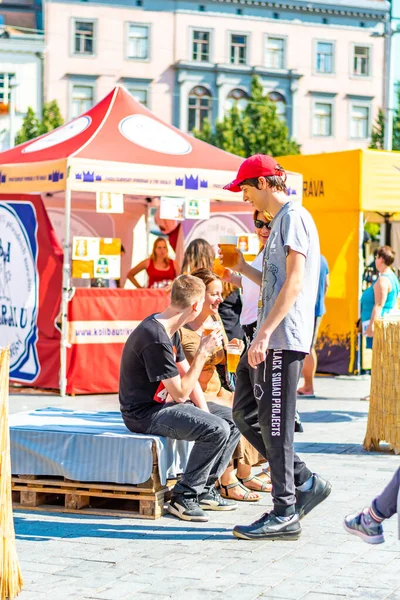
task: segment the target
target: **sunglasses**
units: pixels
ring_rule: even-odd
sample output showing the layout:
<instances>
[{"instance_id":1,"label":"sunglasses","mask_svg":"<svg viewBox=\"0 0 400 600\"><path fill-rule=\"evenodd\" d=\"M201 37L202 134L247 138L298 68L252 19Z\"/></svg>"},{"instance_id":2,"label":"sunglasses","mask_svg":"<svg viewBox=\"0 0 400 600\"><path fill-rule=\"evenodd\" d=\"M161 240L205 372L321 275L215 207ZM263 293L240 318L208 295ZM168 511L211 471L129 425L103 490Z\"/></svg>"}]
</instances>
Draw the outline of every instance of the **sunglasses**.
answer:
<instances>
[{"instance_id":1,"label":"sunglasses","mask_svg":"<svg viewBox=\"0 0 400 600\"><path fill-rule=\"evenodd\" d=\"M262 229L264 226L266 229L270 229L271 222L265 222L261 220L257 219L255 219L254 222L255 227L259 229Z\"/></svg>"}]
</instances>

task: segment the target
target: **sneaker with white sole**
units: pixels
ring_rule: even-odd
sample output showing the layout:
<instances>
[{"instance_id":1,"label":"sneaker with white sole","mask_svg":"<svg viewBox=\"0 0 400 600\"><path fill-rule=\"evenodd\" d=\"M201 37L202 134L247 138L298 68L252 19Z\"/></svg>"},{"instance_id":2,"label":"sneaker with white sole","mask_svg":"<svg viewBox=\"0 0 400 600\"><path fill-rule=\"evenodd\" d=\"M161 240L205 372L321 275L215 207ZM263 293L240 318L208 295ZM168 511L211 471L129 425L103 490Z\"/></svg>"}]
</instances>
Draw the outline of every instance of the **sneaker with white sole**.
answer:
<instances>
[{"instance_id":1,"label":"sneaker with white sole","mask_svg":"<svg viewBox=\"0 0 400 600\"><path fill-rule=\"evenodd\" d=\"M226 511L231 511L237 509L238 505L234 500L223 498L215 486L212 486L207 493L200 496L199 501L200 508L203 510Z\"/></svg>"},{"instance_id":2,"label":"sneaker with white sole","mask_svg":"<svg viewBox=\"0 0 400 600\"><path fill-rule=\"evenodd\" d=\"M379 523L373 519L369 513L369 509L365 508L362 512L347 516L344 520L344 527L346 531L361 538L365 542L371 544L379 544L384 542L383 528L381 523Z\"/></svg>"},{"instance_id":3,"label":"sneaker with white sole","mask_svg":"<svg viewBox=\"0 0 400 600\"><path fill-rule=\"evenodd\" d=\"M301 527L298 514L296 513L289 518L284 520L277 515L274 511L262 515L257 521L249 525L238 525L233 528L233 535L238 538L249 540L296 540L300 537L301 531Z\"/></svg>"},{"instance_id":4,"label":"sneaker with white sole","mask_svg":"<svg viewBox=\"0 0 400 600\"><path fill-rule=\"evenodd\" d=\"M182 520L200 522L208 522L209 518L206 514L200 507L197 498L190 496L178 495L171 498L171 500L167 507L168 512Z\"/></svg>"}]
</instances>

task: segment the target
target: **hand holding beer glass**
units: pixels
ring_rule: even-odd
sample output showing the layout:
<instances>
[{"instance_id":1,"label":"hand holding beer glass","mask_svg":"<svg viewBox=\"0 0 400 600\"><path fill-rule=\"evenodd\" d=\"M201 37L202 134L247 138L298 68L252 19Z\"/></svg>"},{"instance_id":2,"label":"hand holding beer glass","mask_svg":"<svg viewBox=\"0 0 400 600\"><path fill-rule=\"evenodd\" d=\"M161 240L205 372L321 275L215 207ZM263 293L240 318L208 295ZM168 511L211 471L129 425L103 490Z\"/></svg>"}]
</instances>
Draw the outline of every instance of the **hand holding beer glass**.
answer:
<instances>
[{"instance_id":1,"label":"hand holding beer glass","mask_svg":"<svg viewBox=\"0 0 400 600\"><path fill-rule=\"evenodd\" d=\"M242 253L238 250L237 245L237 236L229 235L225 236L221 236L219 244L220 252L220 259L222 260L223 266L233 270L241 271L242 264L244 263L244 259Z\"/></svg>"},{"instance_id":2,"label":"hand holding beer glass","mask_svg":"<svg viewBox=\"0 0 400 600\"><path fill-rule=\"evenodd\" d=\"M210 353L223 348L223 342L222 327L220 321L214 320L211 316L206 319L203 325L203 336L204 338L209 336L215 332L215 336L214 337L217 343L217 344Z\"/></svg>"}]
</instances>

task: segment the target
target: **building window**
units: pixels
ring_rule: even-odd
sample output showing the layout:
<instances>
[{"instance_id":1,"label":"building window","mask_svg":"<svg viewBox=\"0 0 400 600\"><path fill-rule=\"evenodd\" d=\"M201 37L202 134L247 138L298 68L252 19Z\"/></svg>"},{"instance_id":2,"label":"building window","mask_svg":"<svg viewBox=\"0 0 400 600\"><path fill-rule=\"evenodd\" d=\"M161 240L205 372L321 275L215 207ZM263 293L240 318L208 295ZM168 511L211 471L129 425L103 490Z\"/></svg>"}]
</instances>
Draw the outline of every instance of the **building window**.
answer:
<instances>
[{"instance_id":1,"label":"building window","mask_svg":"<svg viewBox=\"0 0 400 600\"><path fill-rule=\"evenodd\" d=\"M334 65L333 61L334 55L334 44L329 42L317 42L316 51L316 72L324 74L332 74L334 71Z\"/></svg>"},{"instance_id":2,"label":"building window","mask_svg":"<svg viewBox=\"0 0 400 600\"><path fill-rule=\"evenodd\" d=\"M211 121L212 98L209 91L204 86L197 86L190 91L188 102L188 130L191 131L194 129L200 130L205 118Z\"/></svg>"},{"instance_id":3,"label":"building window","mask_svg":"<svg viewBox=\"0 0 400 600\"><path fill-rule=\"evenodd\" d=\"M233 106L235 106L241 111L245 109L249 101L249 95L243 90L238 88L232 90L228 95L225 102L224 107L225 111L227 112L232 109Z\"/></svg>"},{"instance_id":4,"label":"building window","mask_svg":"<svg viewBox=\"0 0 400 600\"><path fill-rule=\"evenodd\" d=\"M93 86L89 85L73 84L72 88L71 103L71 117L75 118L86 112L93 106L94 102L94 90Z\"/></svg>"},{"instance_id":5,"label":"building window","mask_svg":"<svg viewBox=\"0 0 400 600\"><path fill-rule=\"evenodd\" d=\"M328 137L332 135L332 104L323 102L315 102L314 106L313 119L313 136L323 136Z\"/></svg>"},{"instance_id":6,"label":"building window","mask_svg":"<svg viewBox=\"0 0 400 600\"><path fill-rule=\"evenodd\" d=\"M75 20L74 23L74 54L85 55L93 55L95 51L95 21Z\"/></svg>"},{"instance_id":7,"label":"building window","mask_svg":"<svg viewBox=\"0 0 400 600\"><path fill-rule=\"evenodd\" d=\"M247 63L247 35L243 34L231 34L230 39L230 63L238 65Z\"/></svg>"},{"instance_id":8,"label":"building window","mask_svg":"<svg viewBox=\"0 0 400 600\"><path fill-rule=\"evenodd\" d=\"M127 43L127 57L133 59L145 60L149 58L149 26L132 24L128 24Z\"/></svg>"},{"instance_id":9,"label":"building window","mask_svg":"<svg viewBox=\"0 0 400 600\"><path fill-rule=\"evenodd\" d=\"M193 32L192 55L192 60L199 62L209 62L210 58L210 32L206 31L195 30Z\"/></svg>"},{"instance_id":10,"label":"building window","mask_svg":"<svg viewBox=\"0 0 400 600\"><path fill-rule=\"evenodd\" d=\"M269 37L269 35L266 39L266 64L267 68L276 69L284 69L285 65L285 38Z\"/></svg>"},{"instance_id":11,"label":"building window","mask_svg":"<svg viewBox=\"0 0 400 600\"><path fill-rule=\"evenodd\" d=\"M369 107L360 105L351 105L350 126L350 137L357 139L365 139L369 138Z\"/></svg>"},{"instance_id":12,"label":"building window","mask_svg":"<svg viewBox=\"0 0 400 600\"><path fill-rule=\"evenodd\" d=\"M148 107L148 90L143 88L139 88L128 86L128 88L127 88L129 92L133 97L136 100L142 104L146 107Z\"/></svg>"},{"instance_id":13,"label":"building window","mask_svg":"<svg viewBox=\"0 0 400 600\"><path fill-rule=\"evenodd\" d=\"M285 98L281 93L277 92L270 92L268 95L270 99L271 100L275 103L276 109L276 114L279 118L280 120L285 121L286 121L286 102Z\"/></svg>"},{"instance_id":14,"label":"building window","mask_svg":"<svg viewBox=\"0 0 400 600\"><path fill-rule=\"evenodd\" d=\"M10 101L11 89L10 83L13 78L15 78L15 75L10 73L0 73L0 104L8 105Z\"/></svg>"},{"instance_id":15,"label":"building window","mask_svg":"<svg viewBox=\"0 0 400 600\"><path fill-rule=\"evenodd\" d=\"M354 46L353 75L362 76L370 76L370 48L365 46Z\"/></svg>"}]
</instances>

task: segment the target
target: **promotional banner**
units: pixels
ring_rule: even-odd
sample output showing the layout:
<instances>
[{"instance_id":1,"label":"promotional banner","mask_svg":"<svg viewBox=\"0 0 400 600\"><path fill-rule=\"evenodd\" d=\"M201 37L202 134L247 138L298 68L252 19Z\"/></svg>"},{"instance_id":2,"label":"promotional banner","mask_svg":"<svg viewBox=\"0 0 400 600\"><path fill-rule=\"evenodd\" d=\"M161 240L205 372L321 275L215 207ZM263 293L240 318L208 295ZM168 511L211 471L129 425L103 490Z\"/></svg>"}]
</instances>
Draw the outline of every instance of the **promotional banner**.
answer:
<instances>
[{"instance_id":1,"label":"promotional banner","mask_svg":"<svg viewBox=\"0 0 400 600\"><path fill-rule=\"evenodd\" d=\"M145 318L151 314L163 311L169 305L169 294L163 290L143 289L138 290L99 288L76 288L68 307L68 339L69 345L67 355L67 394L117 393L119 388L119 372L121 355L125 343L132 330ZM118 322L114 319L118 314Z\"/></svg>"},{"instance_id":2,"label":"promotional banner","mask_svg":"<svg viewBox=\"0 0 400 600\"><path fill-rule=\"evenodd\" d=\"M59 381L60 353L60 333L55 323L60 310L62 269L62 250L58 242L40 197L31 195L8 195L0 197L0 339L2 344L9 344L11 357L10 379L17 382L48 388L57 388Z\"/></svg>"}]
</instances>

